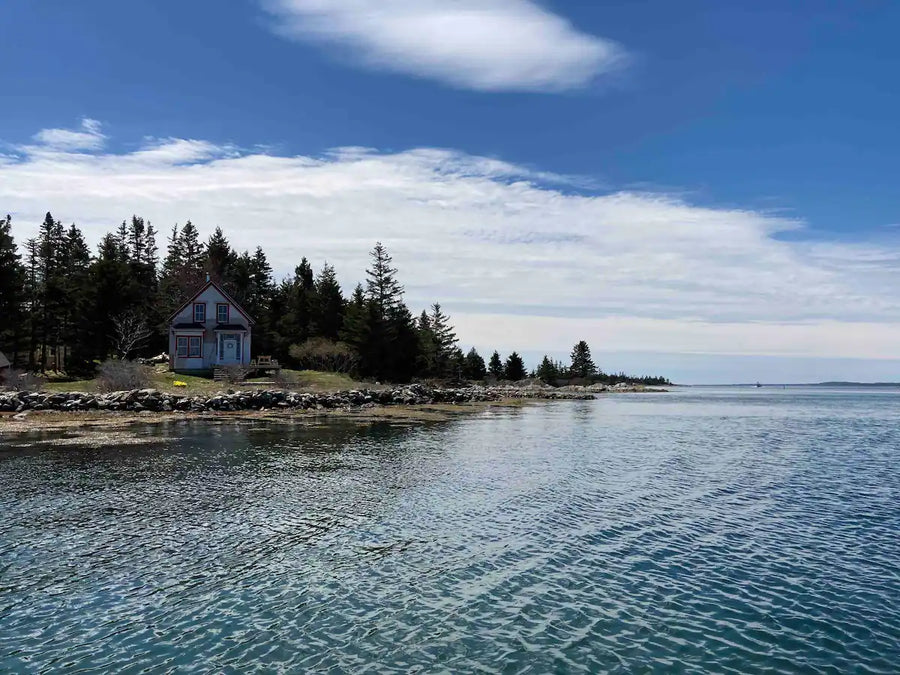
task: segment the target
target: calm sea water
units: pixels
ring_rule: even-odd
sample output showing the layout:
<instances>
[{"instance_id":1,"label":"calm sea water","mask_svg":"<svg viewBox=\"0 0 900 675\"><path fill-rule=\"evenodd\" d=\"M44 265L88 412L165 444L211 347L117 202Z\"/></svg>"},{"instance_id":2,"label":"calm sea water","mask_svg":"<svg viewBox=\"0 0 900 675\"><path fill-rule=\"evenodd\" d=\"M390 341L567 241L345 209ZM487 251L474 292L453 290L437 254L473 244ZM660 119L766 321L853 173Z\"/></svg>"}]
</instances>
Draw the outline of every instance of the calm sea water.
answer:
<instances>
[{"instance_id":1,"label":"calm sea water","mask_svg":"<svg viewBox=\"0 0 900 675\"><path fill-rule=\"evenodd\" d=\"M0 445L0 672L328 671L333 672L900 672L900 391L688 390L670 394L621 396L589 402L550 403L430 425L304 428L182 425L140 431L158 439L152 445L87 449Z\"/></svg>"}]
</instances>

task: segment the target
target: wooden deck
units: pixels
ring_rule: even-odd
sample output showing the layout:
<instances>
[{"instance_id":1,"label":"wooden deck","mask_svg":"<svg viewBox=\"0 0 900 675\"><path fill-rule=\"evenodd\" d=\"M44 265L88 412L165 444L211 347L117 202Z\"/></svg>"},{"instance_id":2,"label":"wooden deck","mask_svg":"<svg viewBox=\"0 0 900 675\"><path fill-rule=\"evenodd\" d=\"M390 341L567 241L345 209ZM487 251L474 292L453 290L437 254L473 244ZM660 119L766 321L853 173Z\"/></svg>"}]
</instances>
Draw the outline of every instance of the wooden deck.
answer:
<instances>
[{"instance_id":1,"label":"wooden deck","mask_svg":"<svg viewBox=\"0 0 900 675\"><path fill-rule=\"evenodd\" d=\"M280 371L282 368L278 361L266 356L262 356L252 359L247 365L239 365L215 366L213 370L213 379L216 381L227 381L232 378L242 381L253 374L260 374Z\"/></svg>"}]
</instances>

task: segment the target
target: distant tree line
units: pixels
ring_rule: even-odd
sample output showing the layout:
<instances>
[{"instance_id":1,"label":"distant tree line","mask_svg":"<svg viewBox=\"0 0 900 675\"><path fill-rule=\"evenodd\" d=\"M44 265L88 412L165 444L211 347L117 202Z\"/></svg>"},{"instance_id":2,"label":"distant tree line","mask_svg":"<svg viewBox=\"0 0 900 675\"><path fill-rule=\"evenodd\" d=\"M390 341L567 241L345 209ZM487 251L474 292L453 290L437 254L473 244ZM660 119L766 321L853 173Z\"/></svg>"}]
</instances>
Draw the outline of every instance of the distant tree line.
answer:
<instances>
[{"instance_id":1,"label":"distant tree line","mask_svg":"<svg viewBox=\"0 0 900 675\"><path fill-rule=\"evenodd\" d=\"M157 244L158 233L150 222L136 215L102 238L96 252L92 253L77 225L65 227L48 212L36 237L27 240L20 252L13 238L11 217L0 218L0 349L15 363L34 371L58 370L73 375L93 374L97 363L111 356L125 358L157 354L168 349L168 318L202 286L207 275L218 283L256 320L253 330L254 352L270 355L293 367L352 372L358 376L401 383L416 378L482 380L486 378L520 380L529 375L519 354L513 352L504 360L494 351L487 364L474 348L463 354L449 316L437 302L415 317L408 308L391 256L380 242L374 246L364 280L346 297L338 282L334 268L326 263L316 272L304 256L289 277L277 283L263 248L237 253L219 227L205 242L190 221L169 231L164 253ZM587 344L581 341L574 352L571 366L566 368L546 358L531 375L549 382L574 375L583 378L619 378L600 373L591 360ZM665 378L643 378L652 384Z\"/></svg>"}]
</instances>

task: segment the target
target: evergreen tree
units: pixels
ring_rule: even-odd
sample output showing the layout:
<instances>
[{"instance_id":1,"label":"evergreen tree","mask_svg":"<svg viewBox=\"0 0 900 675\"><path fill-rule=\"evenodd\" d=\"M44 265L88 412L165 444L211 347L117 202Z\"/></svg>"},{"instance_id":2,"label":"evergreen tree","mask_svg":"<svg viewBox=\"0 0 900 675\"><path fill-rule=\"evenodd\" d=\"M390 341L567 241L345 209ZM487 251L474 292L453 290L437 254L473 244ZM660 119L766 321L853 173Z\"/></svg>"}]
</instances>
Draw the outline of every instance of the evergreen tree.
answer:
<instances>
[{"instance_id":1,"label":"evergreen tree","mask_svg":"<svg viewBox=\"0 0 900 675\"><path fill-rule=\"evenodd\" d=\"M597 373L597 367L592 360L589 345L583 340L577 343L572 350L570 372L574 377L587 378Z\"/></svg>"},{"instance_id":2,"label":"evergreen tree","mask_svg":"<svg viewBox=\"0 0 900 675\"><path fill-rule=\"evenodd\" d=\"M64 301L64 310L61 317L62 353L57 357L60 369L64 370L69 374L77 373L90 374L90 364L93 355L90 336L91 330L88 318L92 293L90 275L91 253L82 233L73 223L65 234L62 259L62 290Z\"/></svg>"},{"instance_id":3,"label":"evergreen tree","mask_svg":"<svg viewBox=\"0 0 900 675\"><path fill-rule=\"evenodd\" d=\"M463 368L463 372L465 377L470 380L483 380L486 376L487 372L484 360L473 346L465 356L465 362ZM498 359L499 362L499 355L497 355Z\"/></svg>"},{"instance_id":4,"label":"evergreen tree","mask_svg":"<svg viewBox=\"0 0 900 675\"><path fill-rule=\"evenodd\" d=\"M40 372L46 371L51 356L56 357L61 337L61 326L65 308L63 257L64 243L64 230L60 221L54 219L48 211L40 228L38 238L39 274L38 285L40 355ZM57 358L53 366L59 367Z\"/></svg>"},{"instance_id":5,"label":"evergreen tree","mask_svg":"<svg viewBox=\"0 0 900 675\"><path fill-rule=\"evenodd\" d=\"M36 238L32 238L26 241L26 263L25 290L28 337L28 366L30 370L36 369L36 357L38 346L39 323L40 313L40 265L39 246Z\"/></svg>"},{"instance_id":6,"label":"evergreen tree","mask_svg":"<svg viewBox=\"0 0 900 675\"><path fill-rule=\"evenodd\" d=\"M551 384L562 376L563 369L559 363L551 359L546 355L544 355L543 359L538 367L535 371L535 376L546 383Z\"/></svg>"},{"instance_id":7,"label":"evergreen tree","mask_svg":"<svg viewBox=\"0 0 900 675\"><path fill-rule=\"evenodd\" d=\"M204 265L206 261L204 248L199 239L199 233L190 220L181 228L175 224L168 240L167 253L158 282L158 293L157 314L163 322L195 292L205 280ZM164 325L159 327L168 333L168 326Z\"/></svg>"},{"instance_id":8,"label":"evergreen tree","mask_svg":"<svg viewBox=\"0 0 900 675\"><path fill-rule=\"evenodd\" d=\"M368 298L375 304L379 316L383 320L387 317L389 310L401 302L403 294L403 288L396 279L397 269L392 266L393 260L381 242L377 242L370 255L372 262L370 268L366 270L367 279L366 290Z\"/></svg>"},{"instance_id":9,"label":"evergreen tree","mask_svg":"<svg viewBox=\"0 0 900 675\"><path fill-rule=\"evenodd\" d=\"M364 290L361 284L357 284L345 307L343 324L339 335L341 340L350 345L357 353L361 357L364 348L368 341L368 314L369 304L366 299Z\"/></svg>"},{"instance_id":10,"label":"evergreen tree","mask_svg":"<svg viewBox=\"0 0 900 675\"><path fill-rule=\"evenodd\" d=\"M204 267L205 271L213 281L223 285L227 290L232 291L233 286L234 267L238 257L231 247L221 228L217 226L214 232L210 237L205 248L205 258Z\"/></svg>"},{"instance_id":11,"label":"evergreen tree","mask_svg":"<svg viewBox=\"0 0 900 675\"><path fill-rule=\"evenodd\" d=\"M285 310L278 320L278 332L282 338L279 350L286 355L290 344L303 344L311 335L310 331L314 304L315 286L313 269L307 259L303 257L300 264L295 268L294 277L283 282L279 290Z\"/></svg>"},{"instance_id":12,"label":"evergreen tree","mask_svg":"<svg viewBox=\"0 0 900 675\"><path fill-rule=\"evenodd\" d=\"M412 316L402 300L403 288L396 279L397 270L392 265L392 259L382 244L378 242L371 253L372 263L367 271L365 322L364 331L356 331L362 340L352 345L357 349L360 359L360 371L364 374L383 380L406 381L415 373L418 356L419 335Z\"/></svg>"},{"instance_id":13,"label":"evergreen tree","mask_svg":"<svg viewBox=\"0 0 900 675\"><path fill-rule=\"evenodd\" d=\"M314 284L314 303L312 319L312 328L315 335L334 341L338 340L343 324L344 308L345 302L333 267L326 262L316 278Z\"/></svg>"},{"instance_id":14,"label":"evergreen tree","mask_svg":"<svg viewBox=\"0 0 900 675\"><path fill-rule=\"evenodd\" d=\"M526 370L522 359L514 350L507 359L504 370L504 375L506 380L516 381L524 379L526 376Z\"/></svg>"},{"instance_id":15,"label":"evergreen tree","mask_svg":"<svg viewBox=\"0 0 900 675\"><path fill-rule=\"evenodd\" d=\"M431 319L427 311L423 310L418 318L417 325L417 330L419 341L417 368L419 375L426 377L435 377L438 373L438 346L432 326Z\"/></svg>"},{"instance_id":16,"label":"evergreen tree","mask_svg":"<svg viewBox=\"0 0 900 675\"><path fill-rule=\"evenodd\" d=\"M96 356L102 360L111 354L114 331L114 320L134 310L131 280L131 270L128 252L118 236L108 233L101 241L97 258L90 270L90 281L92 292L90 319L91 323L91 336Z\"/></svg>"},{"instance_id":17,"label":"evergreen tree","mask_svg":"<svg viewBox=\"0 0 900 675\"><path fill-rule=\"evenodd\" d=\"M488 370L489 374L498 379L502 378L504 374L504 365L498 352L494 351L489 361Z\"/></svg>"},{"instance_id":18,"label":"evergreen tree","mask_svg":"<svg viewBox=\"0 0 900 675\"><path fill-rule=\"evenodd\" d=\"M435 302L431 309L430 322L431 334L434 341L436 358L435 368L437 376L459 376L454 370L451 362L457 350L456 345L458 341L455 333L450 323L450 318L442 312L440 304Z\"/></svg>"},{"instance_id":19,"label":"evergreen tree","mask_svg":"<svg viewBox=\"0 0 900 675\"><path fill-rule=\"evenodd\" d=\"M25 271L11 231L12 223L11 218L8 214L5 218L0 218L0 347L15 364L21 346L20 342L24 334L23 318L24 302Z\"/></svg>"},{"instance_id":20,"label":"evergreen tree","mask_svg":"<svg viewBox=\"0 0 900 675\"><path fill-rule=\"evenodd\" d=\"M199 238L199 232L189 219L182 229L179 238L179 243L181 262L183 267L190 273L195 275L198 281L195 286L199 287L201 277L203 276L203 270L205 259L205 250L203 245Z\"/></svg>"}]
</instances>

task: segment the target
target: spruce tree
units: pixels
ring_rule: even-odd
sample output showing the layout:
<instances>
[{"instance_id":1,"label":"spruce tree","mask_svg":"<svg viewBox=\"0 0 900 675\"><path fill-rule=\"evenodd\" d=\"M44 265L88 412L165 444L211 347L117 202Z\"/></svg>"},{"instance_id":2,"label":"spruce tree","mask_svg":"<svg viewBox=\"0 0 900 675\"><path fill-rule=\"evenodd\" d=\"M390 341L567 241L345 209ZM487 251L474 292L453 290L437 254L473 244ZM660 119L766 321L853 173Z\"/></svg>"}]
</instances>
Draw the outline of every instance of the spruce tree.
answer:
<instances>
[{"instance_id":1,"label":"spruce tree","mask_svg":"<svg viewBox=\"0 0 900 675\"><path fill-rule=\"evenodd\" d=\"M24 314L24 295L25 271L11 231L12 219L8 214L5 218L0 218L0 350L4 351L14 364L17 360L18 353L21 347L20 342L24 334L23 318Z\"/></svg>"},{"instance_id":2,"label":"spruce tree","mask_svg":"<svg viewBox=\"0 0 900 675\"><path fill-rule=\"evenodd\" d=\"M587 378L597 373L597 369L591 357L590 349L586 341L582 340L577 343L573 348L571 355L571 362L570 371L572 376L580 378Z\"/></svg>"},{"instance_id":3,"label":"spruce tree","mask_svg":"<svg viewBox=\"0 0 900 675\"><path fill-rule=\"evenodd\" d=\"M464 375L467 379L474 380L483 380L486 376L487 372L484 360L479 354L473 346L465 356L464 371ZM499 362L499 355L497 355L498 359Z\"/></svg>"},{"instance_id":4,"label":"spruce tree","mask_svg":"<svg viewBox=\"0 0 900 675\"><path fill-rule=\"evenodd\" d=\"M315 335L323 337L336 342L342 329L345 303L340 286L337 280L334 268L326 262L316 277L314 285L314 303L312 321L312 328Z\"/></svg>"},{"instance_id":5,"label":"spruce tree","mask_svg":"<svg viewBox=\"0 0 900 675\"><path fill-rule=\"evenodd\" d=\"M69 374L89 374L91 361L94 355L90 338L91 330L88 316L90 312L91 292L90 268L92 263L90 251L82 233L73 223L65 233L62 260L62 289L64 301L64 309L61 319L61 329L63 348L60 360L62 368Z\"/></svg>"},{"instance_id":6,"label":"spruce tree","mask_svg":"<svg viewBox=\"0 0 900 675\"><path fill-rule=\"evenodd\" d=\"M48 212L40 228L38 238L39 274L38 285L40 356L40 372L46 372L50 357L54 357L54 367L59 368L58 350L61 340L61 328L65 307L63 256L64 252L64 230L62 224Z\"/></svg>"},{"instance_id":7,"label":"spruce tree","mask_svg":"<svg viewBox=\"0 0 900 675\"><path fill-rule=\"evenodd\" d=\"M101 240L97 258L90 270L92 296L90 317L91 321L91 337L98 358L103 359L112 354L112 337L114 333L114 320L133 310L134 299L131 290L131 270L128 251L117 235L108 234Z\"/></svg>"},{"instance_id":8,"label":"spruce tree","mask_svg":"<svg viewBox=\"0 0 900 675\"><path fill-rule=\"evenodd\" d=\"M283 297L285 312L278 320L278 331L285 341L283 346L285 350L292 344L301 344L311 336L310 331L314 301L315 288L313 268L304 256L295 270L293 278L282 283L279 292Z\"/></svg>"},{"instance_id":9,"label":"spruce tree","mask_svg":"<svg viewBox=\"0 0 900 675\"><path fill-rule=\"evenodd\" d=\"M233 291L233 285L234 267L238 257L231 247L221 228L217 226L206 244L204 267L205 271L212 280L222 285L229 291Z\"/></svg>"},{"instance_id":10,"label":"spruce tree","mask_svg":"<svg viewBox=\"0 0 900 675\"><path fill-rule=\"evenodd\" d=\"M456 335L450 323L450 317L443 313L439 303L434 303L431 308L430 323L432 337L434 341L436 361L435 366L436 374L442 377L459 375L453 371L454 364L451 364L451 359L455 354L457 339Z\"/></svg>"},{"instance_id":11,"label":"spruce tree","mask_svg":"<svg viewBox=\"0 0 900 675\"><path fill-rule=\"evenodd\" d=\"M546 383L551 384L556 380L560 378L562 373L559 365L556 361L552 360L545 354L538 368L535 371L535 376Z\"/></svg>"},{"instance_id":12,"label":"spruce tree","mask_svg":"<svg viewBox=\"0 0 900 675\"><path fill-rule=\"evenodd\" d=\"M504 367L500 355L497 351L494 351L489 361L488 370L489 374L498 379L502 378L504 374Z\"/></svg>"},{"instance_id":13,"label":"spruce tree","mask_svg":"<svg viewBox=\"0 0 900 675\"><path fill-rule=\"evenodd\" d=\"M504 369L504 375L506 380L516 381L524 379L526 376L526 370L522 359L514 350L507 359Z\"/></svg>"},{"instance_id":14,"label":"spruce tree","mask_svg":"<svg viewBox=\"0 0 900 675\"><path fill-rule=\"evenodd\" d=\"M372 262L366 273L367 277L366 288L367 296L375 305L380 317L385 320L390 309L394 307L402 301L403 288L396 279L397 269L392 266L393 260L381 242L377 242L370 255Z\"/></svg>"}]
</instances>

